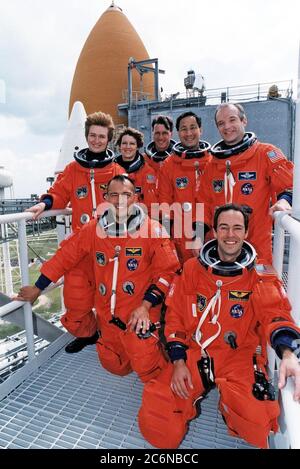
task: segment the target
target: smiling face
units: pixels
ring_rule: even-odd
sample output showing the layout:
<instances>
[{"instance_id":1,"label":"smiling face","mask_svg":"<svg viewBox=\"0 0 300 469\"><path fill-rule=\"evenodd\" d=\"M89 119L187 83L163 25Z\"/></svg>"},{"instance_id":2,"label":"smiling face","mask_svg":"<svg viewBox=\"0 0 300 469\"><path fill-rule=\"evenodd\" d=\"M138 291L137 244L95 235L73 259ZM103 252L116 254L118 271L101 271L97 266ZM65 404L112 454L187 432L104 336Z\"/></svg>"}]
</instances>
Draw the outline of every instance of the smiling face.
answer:
<instances>
[{"instance_id":1,"label":"smiling face","mask_svg":"<svg viewBox=\"0 0 300 469\"><path fill-rule=\"evenodd\" d=\"M163 124L155 124L153 130L153 138L156 150L160 152L167 150L170 144L170 141L172 136L172 132L166 128Z\"/></svg>"},{"instance_id":2,"label":"smiling face","mask_svg":"<svg viewBox=\"0 0 300 469\"><path fill-rule=\"evenodd\" d=\"M182 144L184 148L191 150L195 150L199 149L199 142L201 135L201 129L198 124L194 116L190 116L183 118L180 122L178 132L179 137Z\"/></svg>"},{"instance_id":3,"label":"smiling face","mask_svg":"<svg viewBox=\"0 0 300 469\"><path fill-rule=\"evenodd\" d=\"M217 222L217 228L212 231L214 231L214 235L218 242L218 252L221 260L227 262L234 262L241 252L243 243L248 233L245 229L245 224L243 215L241 212L234 210L229 210L220 213Z\"/></svg>"},{"instance_id":4,"label":"smiling face","mask_svg":"<svg viewBox=\"0 0 300 469\"><path fill-rule=\"evenodd\" d=\"M216 115L216 124L222 138L227 145L235 145L241 141L244 136L245 132L245 128L247 124L247 120L245 116L241 119L239 111L233 104L229 104L220 108Z\"/></svg>"},{"instance_id":5,"label":"smiling face","mask_svg":"<svg viewBox=\"0 0 300 469\"><path fill-rule=\"evenodd\" d=\"M120 145L120 150L122 157L123 161L132 161L135 157L138 148L136 139L132 136L131 136L127 134L122 137L122 139Z\"/></svg>"},{"instance_id":6,"label":"smiling face","mask_svg":"<svg viewBox=\"0 0 300 469\"><path fill-rule=\"evenodd\" d=\"M130 181L127 180L123 182L119 181L112 181L109 185L107 193L105 199L111 204L112 204L115 210L116 216L117 221L123 222L127 219L130 212L130 208L135 201L135 189Z\"/></svg>"},{"instance_id":7,"label":"smiling face","mask_svg":"<svg viewBox=\"0 0 300 469\"><path fill-rule=\"evenodd\" d=\"M108 143L108 128L106 127L101 126L97 125L91 125L87 138L87 142L88 144L89 150L95 153L99 153L105 151L107 147Z\"/></svg>"},{"instance_id":8,"label":"smiling face","mask_svg":"<svg viewBox=\"0 0 300 469\"><path fill-rule=\"evenodd\" d=\"M216 124L220 134L226 144L231 146L235 145L241 141L245 133L245 129L247 122L246 116L241 119L238 108L231 104L225 106L220 108L216 115Z\"/></svg>"}]
</instances>

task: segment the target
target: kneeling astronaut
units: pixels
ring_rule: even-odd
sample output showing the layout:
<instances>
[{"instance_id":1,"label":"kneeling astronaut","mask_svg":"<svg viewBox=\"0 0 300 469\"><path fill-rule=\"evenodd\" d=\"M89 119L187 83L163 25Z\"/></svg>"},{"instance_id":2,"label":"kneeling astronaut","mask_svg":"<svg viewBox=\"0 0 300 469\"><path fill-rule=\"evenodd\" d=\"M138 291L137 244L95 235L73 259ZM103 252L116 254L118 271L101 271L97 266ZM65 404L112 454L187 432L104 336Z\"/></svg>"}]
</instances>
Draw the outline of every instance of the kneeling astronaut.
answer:
<instances>
[{"instance_id":1,"label":"kneeling astronaut","mask_svg":"<svg viewBox=\"0 0 300 469\"><path fill-rule=\"evenodd\" d=\"M96 308L96 317L100 336L96 344L100 361L103 367L114 374L125 375L134 370L143 382L156 377L166 364L166 360L160 344L158 334L153 325L159 322L161 305L176 272L180 267L176 254L172 250L170 242L158 222L151 220L135 202L135 187L133 181L125 175L114 176L108 184L106 196L108 207L98 219L90 222L79 231L66 240L53 257L42 265L41 271L42 275L37 281L35 286L22 287L17 298L32 302L41 294L39 286L41 277L44 288L49 284L56 281L89 253L93 259L94 274L97 287L95 302Z\"/></svg>"},{"instance_id":2,"label":"kneeling astronaut","mask_svg":"<svg viewBox=\"0 0 300 469\"><path fill-rule=\"evenodd\" d=\"M186 433L189 421L198 415L200 401L216 385L220 394L219 408L231 434L243 438L249 443L262 448L267 448L267 438L270 431L277 431L278 425L279 406L275 398L274 389L266 374L265 346L268 341L281 359L279 374L279 388L284 387L286 378L293 375L295 382L294 399L300 401L300 366L296 353L300 337L300 329L295 326L290 314L291 308L280 281L272 268L262 263L255 264L256 253L253 247L245 241L248 231L248 216L239 205L230 204L217 208L214 217L214 239L204 245L198 258L190 259L185 263L182 276L176 279L170 290L167 300L166 327L167 349L171 361L157 378L146 384L139 416L139 423L142 434L153 445L160 448L177 448ZM261 337L263 330L263 344Z\"/></svg>"}]
</instances>

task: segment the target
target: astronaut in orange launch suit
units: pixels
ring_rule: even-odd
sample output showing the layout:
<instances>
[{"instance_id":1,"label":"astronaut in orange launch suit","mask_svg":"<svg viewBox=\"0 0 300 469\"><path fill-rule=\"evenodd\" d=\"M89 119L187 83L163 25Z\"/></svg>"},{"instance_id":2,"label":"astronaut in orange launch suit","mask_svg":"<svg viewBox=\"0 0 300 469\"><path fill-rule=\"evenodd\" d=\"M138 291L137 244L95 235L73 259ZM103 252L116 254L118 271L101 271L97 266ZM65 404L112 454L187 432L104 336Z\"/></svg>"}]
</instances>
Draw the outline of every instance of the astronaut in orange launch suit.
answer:
<instances>
[{"instance_id":1,"label":"astronaut in orange launch suit","mask_svg":"<svg viewBox=\"0 0 300 469\"><path fill-rule=\"evenodd\" d=\"M144 156L140 153L139 149L143 147L144 142L143 138L143 134L134 128L128 127L123 130L119 135L116 143L121 153L115 158L115 162L119 164L135 183L136 193L138 202L143 203L147 209L147 213L151 218L151 205L158 202L158 199L156 189L156 180L157 178L155 170L148 164Z\"/></svg>"},{"instance_id":2,"label":"astronaut in orange launch suit","mask_svg":"<svg viewBox=\"0 0 300 469\"><path fill-rule=\"evenodd\" d=\"M39 203L29 209L36 217L45 210L54 209L63 209L70 203L72 210L72 231L74 232L80 229L90 220L97 217L97 206L104 201L103 196L106 190L107 184L115 175L123 174L124 170L114 162L114 153L106 147L113 136L114 126L111 116L100 112L88 115L85 124L85 131L88 147L74 154L75 161L69 163L46 194L42 195ZM77 338L65 347L67 353L76 353L88 344L95 343L98 338L97 326L93 309L94 305L94 294L95 286L92 271L91 259L87 255L82 261L66 274L64 280L64 300L66 311L60 320L68 331ZM45 288L42 281L40 287Z\"/></svg>"},{"instance_id":3,"label":"astronaut in orange launch suit","mask_svg":"<svg viewBox=\"0 0 300 469\"><path fill-rule=\"evenodd\" d=\"M277 210L291 210L293 179L293 164L287 160L281 151L273 145L259 142L253 132L245 132L247 120L243 107L239 104L224 103L217 108L215 116L216 125L223 139L211 147L212 159L205 169L200 188L197 197L197 202L204 203L204 217L205 229L207 233L211 227L215 207L231 202L243 205L247 208L250 216L249 233L249 240L256 250L259 256L271 264L272 260L272 213Z\"/></svg>"},{"instance_id":4,"label":"astronaut in orange launch suit","mask_svg":"<svg viewBox=\"0 0 300 469\"><path fill-rule=\"evenodd\" d=\"M167 348L171 362L156 379L145 385L139 417L139 423L142 434L151 444L160 448L177 448L187 431L189 421L197 416L201 400L216 385L220 394L219 408L231 434L243 438L249 443L262 448L267 447L267 438L270 431L276 431L279 408L272 385L268 379L265 367L266 361L263 351L267 342L274 348L281 360L279 372L279 388L284 387L286 378L292 375L295 379L294 399L300 401L300 367L298 358L300 338L300 330L294 323L290 314L291 307L281 283L272 267L261 263L255 264L256 253L252 246L245 241L248 229L248 216L240 206L231 204L217 208L214 220L214 233L216 238L203 245L199 258L190 259L185 263L182 276L176 279L167 298L166 327ZM264 332L263 343L257 328L261 324Z\"/></svg>"},{"instance_id":5,"label":"astronaut in orange launch suit","mask_svg":"<svg viewBox=\"0 0 300 469\"><path fill-rule=\"evenodd\" d=\"M163 163L172 153L172 148L176 142L172 139L173 123L172 119L168 116L160 115L153 119L151 124L153 140L146 146L145 151L145 157L147 162L152 168L155 172L158 178L158 176Z\"/></svg>"},{"instance_id":6,"label":"astronaut in orange launch suit","mask_svg":"<svg viewBox=\"0 0 300 469\"><path fill-rule=\"evenodd\" d=\"M138 205L134 203L136 197L134 183L129 177L121 175L112 179L108 186L106 198L109 205L98 220L93 220L68 238L53 257L41 266L41 275L49 281L54 282L89 254L93 259L93 273L96 285L96 294L95 303L97 315L97 323L100 335L96 345L100 361L103 367L114 374L125 375L134 369L144 383L157 376L167 363L160 343L158 333L155 327L159 326L161 305L176 272L180 267L177 257L171 247L170 241L158 222L150 219ZM36 285L21 288L18 298L33 302L42 291Z\"/></svg>"},{"instance_id":7,"label":"astronaut in orange launch suit","mask_svg":"<svg viewBox=\"0 0 300 469\"><path fill-rule=\"evenodd\" d=\"M159 203L166 204L166 210L162 209L163 225L168 219L174 221L172 233L179 258L182 263L193 256L192 249L188 249L187 242L192 240L194 235L193 231L192 222L195 217L195 212L197 196L202 183L202 176L206 166L212 157L208 152L210 146L207 142L200 140L201 132L201 118L192 112L186 112L178 117L176 123L176 127L181 141L174 145L172 155L165 160L160 170L158 183ZM170 207L175 203L174 212L170 211ZM186 222L190 216L190 227Z\"/></svg>"}]
</instances>

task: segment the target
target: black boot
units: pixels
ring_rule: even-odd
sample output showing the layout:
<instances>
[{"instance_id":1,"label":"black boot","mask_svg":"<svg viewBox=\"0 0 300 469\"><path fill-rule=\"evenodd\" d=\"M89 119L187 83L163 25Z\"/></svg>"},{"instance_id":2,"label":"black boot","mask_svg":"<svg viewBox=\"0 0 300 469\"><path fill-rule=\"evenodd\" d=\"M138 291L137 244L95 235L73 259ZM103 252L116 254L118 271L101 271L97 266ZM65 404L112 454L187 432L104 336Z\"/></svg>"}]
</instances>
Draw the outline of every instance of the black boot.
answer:
<instances>
[{"instance_id":1,"label":"black boot","mask_svg":"<svg viewBox=\"0 0 300 469\"><path fill-rule=\"evenodd\" d=\"M99 334L97 330L94 335L89 337L77 338L71 342L65 347L65 351L68 353L76 353L82 350L85 346L90 345L96 343L99 337Z\"/></svg>"}]
</instances>

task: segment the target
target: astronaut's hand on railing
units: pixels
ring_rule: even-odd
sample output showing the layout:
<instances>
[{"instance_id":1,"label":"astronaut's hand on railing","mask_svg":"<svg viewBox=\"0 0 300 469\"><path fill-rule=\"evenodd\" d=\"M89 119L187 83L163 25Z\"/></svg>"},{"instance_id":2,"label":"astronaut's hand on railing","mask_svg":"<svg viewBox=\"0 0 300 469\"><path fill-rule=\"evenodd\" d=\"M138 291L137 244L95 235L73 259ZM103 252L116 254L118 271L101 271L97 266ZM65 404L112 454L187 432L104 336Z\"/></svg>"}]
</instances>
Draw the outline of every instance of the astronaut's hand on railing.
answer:
<instances>
[{"instance_id":1,"label":"astronaut's hand on railing","mask_svg":"<svg viewBox=\"0 0 300 469\"><path fill-rule=\"evenodd\" d=\"M12 298L13 300L18 301L27 301L33 304L40 295L42 290L41 290L35 286L24 286L19 290L18 295Z\"/></svg>"},{"instance_id":2,"label":"astronaut's hand on railing","mask_svg":"<svg viewBox=\"0 0 300 469\"><path fill-rule=\"evenodd\" d=\"M269 214L272 216L274 212L279 211L283 211L288 212L286 211L291 211L292 208L288 201L284 199L279 199L275 204L271 206L269 210Z\"/></svg>"},{"instance_id":3,"label":"astronaut's hand on railing","mask_svg":"<svg viewBox=\"0 0 300 469\"><path fill-rule=\"evenodd\" d=\"M295 401L300 401L300 365L299 360L294 352L290 350L284 350L282 358L280 365L279 372L279 377L278 388L281 389L286 385L286 380L289 376L294 378L294 383L295 387L293 397Z\"/></svg>"},{"instance_id":4,"label":"astronaut's hand on railing","mask_svg":"<svg viewBox=\"0 0 300 469\"><path fill-rule=\"evenodd\" d=\"M25 212L29 212L33 213L33 220L37 220L35 219L45 210L46 204L43 202L41 202L27 209L25 209Z\"/></svg>"}]
</instances>

